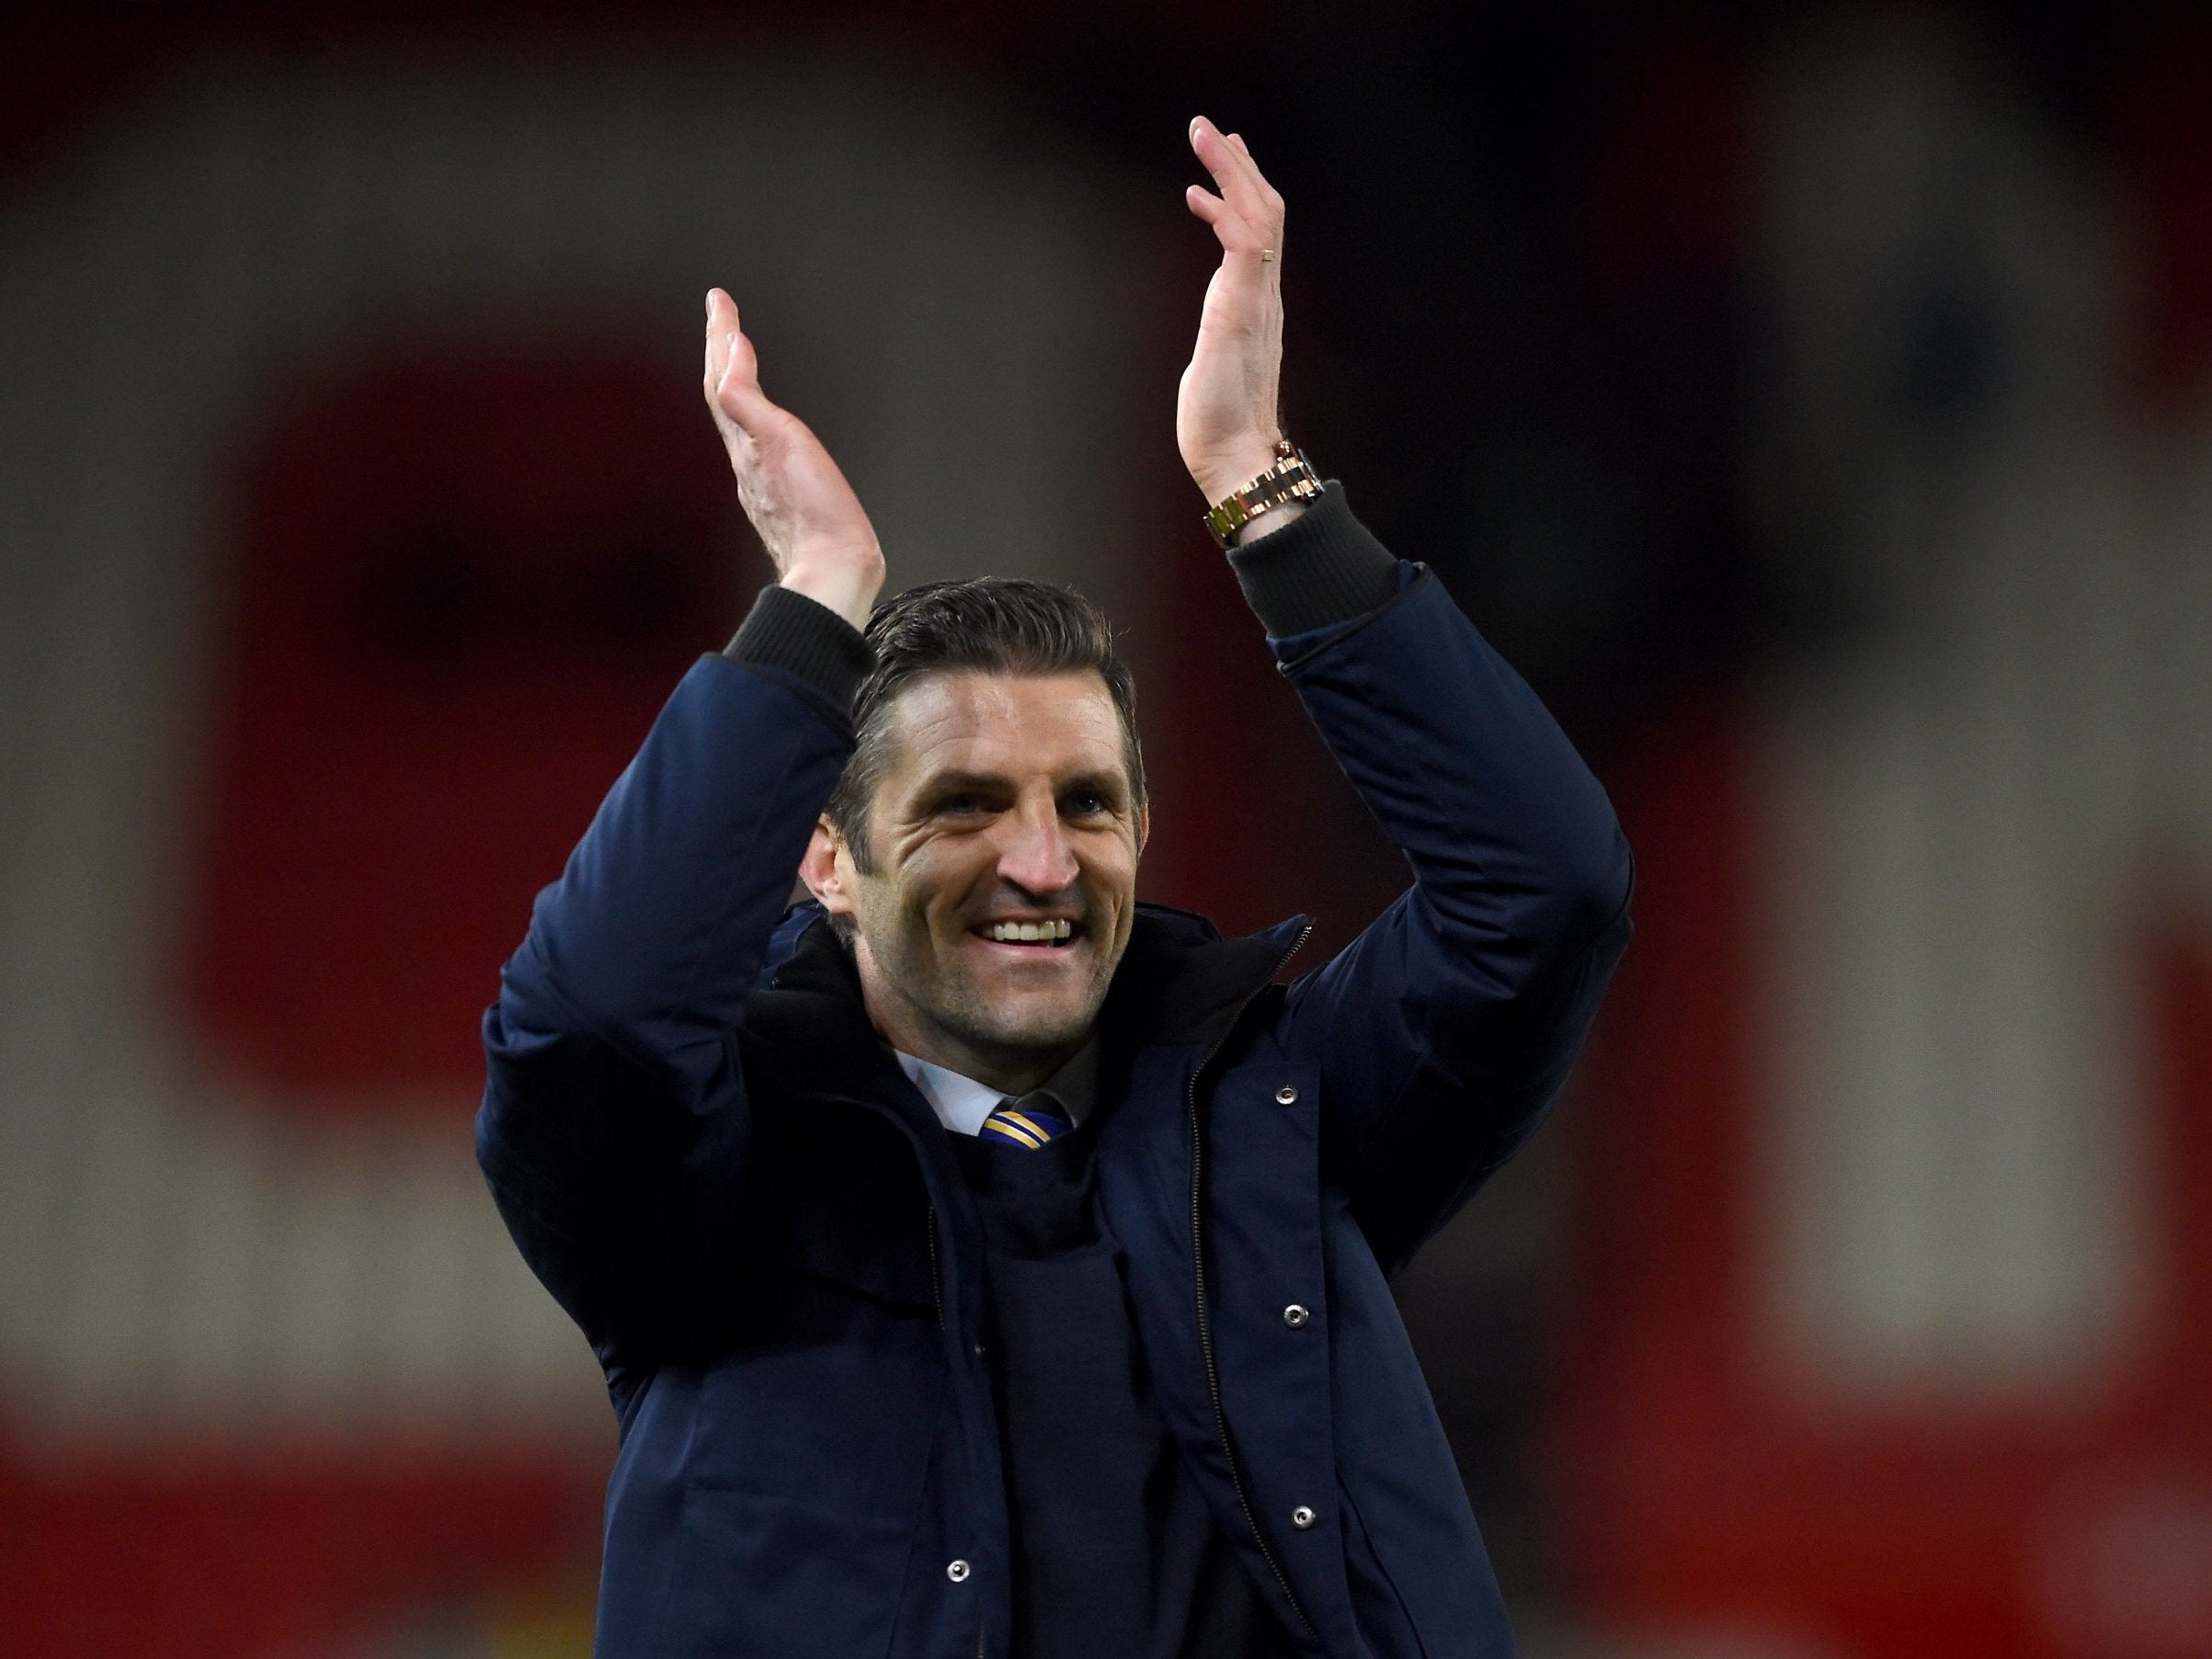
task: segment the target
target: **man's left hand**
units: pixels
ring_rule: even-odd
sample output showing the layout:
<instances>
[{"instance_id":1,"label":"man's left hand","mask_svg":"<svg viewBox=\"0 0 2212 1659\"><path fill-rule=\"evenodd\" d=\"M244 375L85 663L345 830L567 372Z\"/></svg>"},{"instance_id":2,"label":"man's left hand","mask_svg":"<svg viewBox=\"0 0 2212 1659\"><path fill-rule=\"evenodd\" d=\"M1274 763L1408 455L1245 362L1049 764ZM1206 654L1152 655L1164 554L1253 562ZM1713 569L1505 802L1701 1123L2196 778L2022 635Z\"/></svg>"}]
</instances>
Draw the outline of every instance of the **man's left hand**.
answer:
<instances>
[{"instance_id":1,"label":"man's left hand","mask_svg":"<svg viewBox=\"0 0 2212 1659\"><path fill-rule=\"evenodd\" d=\"M1280 278L1284 201L1260 174L1239 135L1225 135L1203 116L1192 122L1189 136L1194 152L1212 175L1219 195L1194 185L1185 194L1191 210L1213 228L1223 250L1222 263L1208 284L1193 355L1180 380L1176 436L1184 462L1208 502L1218 501L1271 466L1276 458L1283 317Z\"/></svg>"}]
</instances>

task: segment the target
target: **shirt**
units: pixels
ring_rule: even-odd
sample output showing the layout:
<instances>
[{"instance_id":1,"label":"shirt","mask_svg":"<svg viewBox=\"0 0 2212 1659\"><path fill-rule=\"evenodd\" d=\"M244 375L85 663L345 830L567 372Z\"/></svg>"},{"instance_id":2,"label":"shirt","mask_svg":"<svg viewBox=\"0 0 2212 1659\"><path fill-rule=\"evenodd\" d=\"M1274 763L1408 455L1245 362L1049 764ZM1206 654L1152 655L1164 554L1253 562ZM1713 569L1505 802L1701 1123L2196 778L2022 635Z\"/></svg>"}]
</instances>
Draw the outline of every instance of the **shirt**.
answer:
<instances>
[{"instance_id":1,"label":"shirt","mask_svg":"<svg viewBox=\"0 0 2212 1659\"><path fill-rule=\"evenodd\" d=\"M971 1137L979 1134L984 1121L1010 1097L1000 1089L901 1051L895 1051L900 1066L948 1131ZM1073 1125L1080 1125L1090 1111L1096 1094L1099 1054L1095 1038L1074 1054L1043 1084L1021 1098L1048 1095Z\"/></svg>"}]
</instances>

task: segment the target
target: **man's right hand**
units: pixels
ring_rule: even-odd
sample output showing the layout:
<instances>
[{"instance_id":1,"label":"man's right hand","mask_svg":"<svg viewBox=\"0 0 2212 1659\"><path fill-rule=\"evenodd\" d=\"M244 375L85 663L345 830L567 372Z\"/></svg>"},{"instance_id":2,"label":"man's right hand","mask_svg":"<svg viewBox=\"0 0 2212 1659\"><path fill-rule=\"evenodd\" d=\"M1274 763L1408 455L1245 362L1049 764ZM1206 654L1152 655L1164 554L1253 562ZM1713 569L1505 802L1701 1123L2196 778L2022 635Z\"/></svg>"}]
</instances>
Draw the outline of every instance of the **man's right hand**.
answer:
<instances>
[{"instance_id":1,"label":"man's right hand","mask_svg":"<svg viewBox=\"0 0 2212 1659\"><path fill-rule=\"evenodd\" d=\"M740 330L736 304L725 291L716 287L707 296L704 392L735 473L741 505L772 560L781 585L827 606L858 629L865 627L874 597L884 581L884 562L874 531L850 486L820 441L804 423L761 392L754 347Z\"/></svg>"}]
</instances>

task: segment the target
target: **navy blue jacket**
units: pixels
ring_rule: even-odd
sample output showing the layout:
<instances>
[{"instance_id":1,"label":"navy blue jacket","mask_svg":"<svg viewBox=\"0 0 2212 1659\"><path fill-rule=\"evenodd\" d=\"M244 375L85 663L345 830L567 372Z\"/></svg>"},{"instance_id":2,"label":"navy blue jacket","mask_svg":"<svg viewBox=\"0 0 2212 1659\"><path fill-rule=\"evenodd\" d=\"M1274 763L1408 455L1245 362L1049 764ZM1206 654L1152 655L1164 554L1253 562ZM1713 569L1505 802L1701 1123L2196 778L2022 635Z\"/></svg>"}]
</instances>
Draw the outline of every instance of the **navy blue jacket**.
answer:
<instances>
[{"instance_id":1,"label":"navy blue jacket","mask_svg":"<svg viewBox=\"0 0 2212 1659\"><path fill-rule=\"evenodd\" d=\"M851 747L843 709L804 676L712 656L687 675L534 917L485 1025L490 1068L478 1152L499 1207L530 1266L582 1327L605 1368L622 1433L607 1509L598 1651L600 1655L1004 1656L1010 1620L1005 1487L981 1342L983 1236L942 1129L865 1021L849 960L809 906L785 911L793 869ZM1385 1281L1525 1137L1561 1085L1627 935L1628 854L1605 796L1537 700L1420 567L1398 566L1397 597L1356 619L1270 642L1330 749L1411 866L1415 884L1341 953L1283 987L1274 982L1307 929L1303 918L1236 940L1189 914L1145 906L1104 1010L1098 1199L1123 1250L1157 1398L1226 1536L1306 1652L1347 1659L1508 1655L1511 1637L1474 1518ZM1336 493L1267 543L1365 537Z\"/></svg>"}]
</instances>

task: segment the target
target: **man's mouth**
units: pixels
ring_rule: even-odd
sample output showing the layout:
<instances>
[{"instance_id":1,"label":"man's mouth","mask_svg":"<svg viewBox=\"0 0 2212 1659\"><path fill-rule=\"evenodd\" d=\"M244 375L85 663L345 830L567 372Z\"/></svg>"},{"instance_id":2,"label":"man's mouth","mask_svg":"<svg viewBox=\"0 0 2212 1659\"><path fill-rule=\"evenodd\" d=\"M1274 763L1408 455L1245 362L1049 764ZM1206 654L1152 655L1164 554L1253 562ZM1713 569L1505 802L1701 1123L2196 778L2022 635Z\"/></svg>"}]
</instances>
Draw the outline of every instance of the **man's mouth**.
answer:
<instances>
[{"instance_id":1,"label":"man's mouth","mask_svg":"<svg viewBox=\"0 0 2212 1659\"><path fill-rule=\"evenodd\" d=\"M989 924L973 930L976 936L994 943L1064 949L1078 934L1075 925L1069 917L1030 921L1004 921Z\"/></svg>"}]
</instances>

